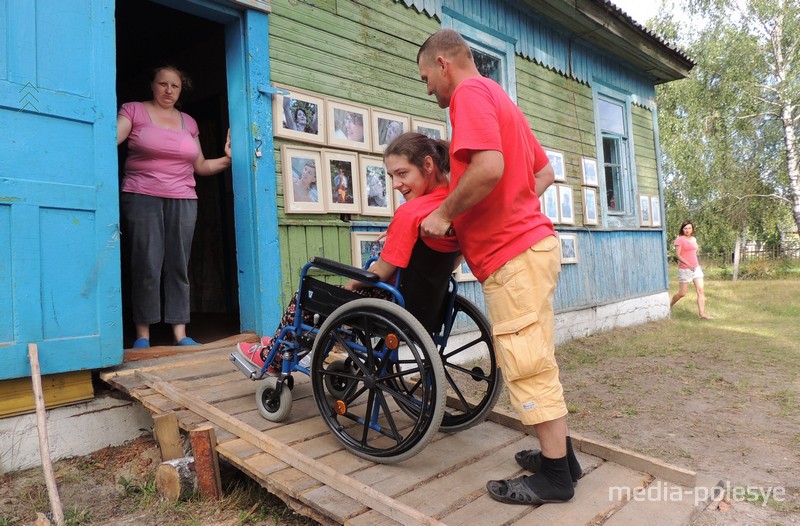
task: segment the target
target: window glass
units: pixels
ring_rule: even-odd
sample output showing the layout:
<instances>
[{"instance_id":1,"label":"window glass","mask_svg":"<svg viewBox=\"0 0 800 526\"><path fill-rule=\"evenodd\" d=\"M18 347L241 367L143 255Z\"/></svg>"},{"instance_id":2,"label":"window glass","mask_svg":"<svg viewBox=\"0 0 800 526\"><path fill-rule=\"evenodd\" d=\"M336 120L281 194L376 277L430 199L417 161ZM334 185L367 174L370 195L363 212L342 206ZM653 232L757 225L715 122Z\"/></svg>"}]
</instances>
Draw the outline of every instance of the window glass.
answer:
<instances>
[{"instance_id":1,"label":"window glass","mask_svg":"<svg viewBox=\"0 0 800 526\"><path fill-rule=\"evenodd\" d=\"M620 138L608 137L603 137L603 150L606 192L607 205L609 213L619 213L624 212L623 189L623 183L622 176L623 172L622 159L622 153L624 145Z\"/></svg>"},{"instance_id":2,"label":"window glass","mask_svg":"<svg viewBox=\"0 0 800 526\"><path fill-rule=\"evenodd\" d=\"M607 132L615 133L623 136L626 135L625 130L625 124L623 106L601 99L600 98L599 106L600 127L602 131Z\"/></svg>"},{"instance_id":3,"label":"window glass","mask_svg":"<svg viewBox=\"0 0 800 526\"><path fill-rule=\"evenodd\" d=\"M499 58L472 47L471 48L475 63L479 72L484 76L489 78L502 85L501 68L501 61Z\"/></svg>"}]
</instances>

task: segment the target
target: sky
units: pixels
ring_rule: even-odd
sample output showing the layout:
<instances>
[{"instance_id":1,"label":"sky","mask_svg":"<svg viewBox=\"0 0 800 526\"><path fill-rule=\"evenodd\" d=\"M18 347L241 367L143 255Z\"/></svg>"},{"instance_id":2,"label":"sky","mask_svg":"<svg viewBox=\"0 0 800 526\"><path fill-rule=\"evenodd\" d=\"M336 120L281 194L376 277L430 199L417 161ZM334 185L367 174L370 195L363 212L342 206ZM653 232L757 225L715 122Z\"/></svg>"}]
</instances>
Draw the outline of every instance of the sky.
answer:
<instances>
[{"instance_id":1,"label":"sky","mask_svg":"<svg viewBox=\"0 0 800 526\"><path fill-rule=\"evenodd\" d=\"M651 18L657 14L659 4L659 0L609 0L613 3L641 25L645 27L647 20Z\"/></svg>"}]
</instances>

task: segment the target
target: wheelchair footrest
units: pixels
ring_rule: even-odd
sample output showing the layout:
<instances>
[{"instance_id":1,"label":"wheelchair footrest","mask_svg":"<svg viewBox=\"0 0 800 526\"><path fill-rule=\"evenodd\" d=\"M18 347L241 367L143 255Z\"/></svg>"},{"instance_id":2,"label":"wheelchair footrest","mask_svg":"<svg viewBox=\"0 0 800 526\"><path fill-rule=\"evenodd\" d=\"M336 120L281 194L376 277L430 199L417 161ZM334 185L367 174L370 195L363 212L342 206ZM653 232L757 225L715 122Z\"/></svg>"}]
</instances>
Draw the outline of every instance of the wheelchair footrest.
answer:
<instances>
[{"instance_id":1,"label":"wheelchair footrest","mask_svg":"<svg viewBox=\"0 0 800 526\"><path fill-rule=\"evenodd\" d=\"M230 353L230 359L239 370L250 380L259 380L264 377L264 373L261 368L258 368L243 357L238 352Z\"/></svg>"}]
</instances>

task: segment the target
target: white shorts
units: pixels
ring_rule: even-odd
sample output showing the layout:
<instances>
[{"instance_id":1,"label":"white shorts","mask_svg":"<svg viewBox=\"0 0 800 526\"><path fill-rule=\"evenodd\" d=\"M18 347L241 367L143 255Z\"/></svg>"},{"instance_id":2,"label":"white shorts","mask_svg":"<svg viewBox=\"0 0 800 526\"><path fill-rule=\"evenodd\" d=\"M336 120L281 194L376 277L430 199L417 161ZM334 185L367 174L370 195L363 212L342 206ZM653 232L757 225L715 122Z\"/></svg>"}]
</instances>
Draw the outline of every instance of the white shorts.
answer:
<instances>
[{"instance_id":1,"label":"white shorts","mask_svg":"<svg viewBox=\"0 0 800 526\"><path fill-rule=\"evenodd\" d=\"M700 266L697 266L695 270L679 268L678 271L678 279L679 283L691 283L694 279L703 278L704 274Z\"/></svg>"}]
</instances>

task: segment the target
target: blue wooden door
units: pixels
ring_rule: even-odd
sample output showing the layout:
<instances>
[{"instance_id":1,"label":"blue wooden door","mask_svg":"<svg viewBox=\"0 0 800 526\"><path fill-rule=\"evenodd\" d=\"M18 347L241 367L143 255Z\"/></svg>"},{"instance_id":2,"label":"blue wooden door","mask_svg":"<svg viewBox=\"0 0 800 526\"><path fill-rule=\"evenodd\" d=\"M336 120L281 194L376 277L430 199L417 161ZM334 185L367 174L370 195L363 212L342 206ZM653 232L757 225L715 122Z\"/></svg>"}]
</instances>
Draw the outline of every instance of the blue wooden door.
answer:
<instances>
[{"instance_id":1,"label":"blue wooden door","mask_svg":"<svg viewBox=\"0 0 800 526\"><path fill-rule=\"evenodd\" d=\"M30 375L26 344L37 342L43 374L109 366L122 362L116 134L114 0L0 0L0 380Z\"/></svg>"}]
</instances>

